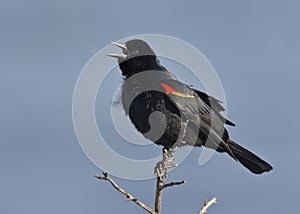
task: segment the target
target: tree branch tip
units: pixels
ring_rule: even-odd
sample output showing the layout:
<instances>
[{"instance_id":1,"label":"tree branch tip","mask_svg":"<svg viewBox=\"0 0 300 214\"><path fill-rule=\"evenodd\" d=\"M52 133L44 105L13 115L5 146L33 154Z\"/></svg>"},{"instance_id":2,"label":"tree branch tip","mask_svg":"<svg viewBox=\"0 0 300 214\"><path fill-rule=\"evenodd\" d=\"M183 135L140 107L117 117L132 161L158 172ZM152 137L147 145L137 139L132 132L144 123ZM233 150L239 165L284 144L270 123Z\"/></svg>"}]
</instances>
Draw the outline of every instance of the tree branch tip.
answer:
<instances>
[{"instance_id":1,"label":"tree branch tip","mask_svg":"<svg viewBox=\"0 0 300 214\"><path fill-rule=\"evenodd\" d=\"M102 172L102 173L106 179L108 177L108 173L106 172Z\"/></svg>"},{"instance_id":2,"label":"tree branch tip","mask_svg":"<svg viewBox=\"0 0 300 214\"><path fill-rule=\"evenodd\" d=\"M214 197L211 199L212 203L215 203L213 204L217 203L217 199L218 198Z\"/></svg>"},{"instance_id":3,"label":"tree branch tip","mask_svg":"<svg viewBox=\"0 0 300 214\"><path fill-rule=\"evenodd\" d=\"M218 198L214 197L212 199L208 201L206 200L205 199L204 204L202 208L199 212L198 214L203 214L207 213L207 209L214 204L217 203L217 199Z\"/></svg>"},{"instance_id":4,"label":"tree branch tip","mask_svg":"<svg viewBox=\"0 0 300 214\"><path fill-rule=\"evenodd\" d=\"M94 177L100 179L102 177L98 174L95 174Z\"/></svg>"}]
</instances>

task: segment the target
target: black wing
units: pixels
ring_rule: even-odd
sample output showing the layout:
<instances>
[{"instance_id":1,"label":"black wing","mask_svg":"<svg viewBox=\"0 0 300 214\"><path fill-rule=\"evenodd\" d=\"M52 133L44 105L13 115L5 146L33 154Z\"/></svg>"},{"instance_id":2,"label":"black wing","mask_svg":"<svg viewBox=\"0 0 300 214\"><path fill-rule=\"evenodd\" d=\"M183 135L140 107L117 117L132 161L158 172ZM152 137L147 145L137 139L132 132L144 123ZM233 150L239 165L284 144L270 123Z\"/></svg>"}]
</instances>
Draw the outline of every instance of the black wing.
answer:
<instances>
[{"instance_id":1,"label":"black wing","mask_svg":"<svg viewBox=\"0 0 300 214\"><path fill-rule=\"evenodd\" d=\"M226 122L224 123L231 126L235 126L235 124L229 120L223 117L220 113L220 112L225 111L224 107L220 104L223 102L213 97L208 95L205 93L195 89L194 90L201 99L216 113L217 113L220 118Z\"/></svg>"},{"instance_id":2,"label":"black wing","mask_svg":"<svg viewBox=\"0 0 300 214\"><path fill-rule=\"evenodd\" d=\"M196 131L199 131L199 137L202 141L203 144L209 142L209 144L205 144L205 146L216 149L220 146L226 150L229 154L235 158L233 154L230 149L226 143L229 139L228 131L224 128L224 124L234 125L233 123L225 119L219 112L224 111L224 109L218 100L202 92L198 91L179 81L174 79L165 79L160 83L171 101L179 110L189 122L193 124L198 128Z\"/></svg>"}]
</instances>

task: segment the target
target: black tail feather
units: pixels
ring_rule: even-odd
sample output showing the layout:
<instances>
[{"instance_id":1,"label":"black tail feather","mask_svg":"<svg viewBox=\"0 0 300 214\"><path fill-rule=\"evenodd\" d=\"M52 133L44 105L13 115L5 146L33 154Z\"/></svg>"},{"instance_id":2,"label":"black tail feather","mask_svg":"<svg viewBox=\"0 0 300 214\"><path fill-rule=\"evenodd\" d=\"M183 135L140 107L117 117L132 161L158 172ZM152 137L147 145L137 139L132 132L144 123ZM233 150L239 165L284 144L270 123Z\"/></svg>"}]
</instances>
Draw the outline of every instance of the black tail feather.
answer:
<instances>
[{"instance_id":1,"label":"black tail feather","mask_svg":"<svg viewBox=\"0 0 300 214\"><path fill-rule=\"evenodd\" d=\"M254 154L236 143L231 140L230 139L227 143L229 147L232 151L234 155L238 160L238 161L252 172L256 174L260 174L264 172L266 172L272 170L272 166L265 161L260 158Z\"/></svg>"}]
</instances>

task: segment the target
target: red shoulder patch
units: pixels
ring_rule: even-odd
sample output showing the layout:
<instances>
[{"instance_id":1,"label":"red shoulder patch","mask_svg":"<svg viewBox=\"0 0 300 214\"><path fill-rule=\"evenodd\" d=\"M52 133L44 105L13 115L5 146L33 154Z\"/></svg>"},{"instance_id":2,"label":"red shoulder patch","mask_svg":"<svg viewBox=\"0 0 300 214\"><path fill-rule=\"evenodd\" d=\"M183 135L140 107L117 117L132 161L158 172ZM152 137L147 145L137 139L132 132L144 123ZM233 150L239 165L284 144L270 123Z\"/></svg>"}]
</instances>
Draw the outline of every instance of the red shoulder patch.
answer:
<instances>
[{"instance_id":1,"label":"red shoulder patch","mask_svg":"<svg viewBox=\"0 0 300 214\"><path fill-rule=\"evenodd\" d=\"M160 83L160 84L164 89L166 94L168 95L170 94L185 98L195 98L195 96L191 94L187 94L181 93L175 90L175 89L168 85L164 83Z\"/></svg>"},{"instance_id":2,"label":"red shoulder patch","mask_svg":"<svg viewBox=\"0 0 300 214\"><path fill-rule=\"evenodd\" d=\"M177 91L168 85L164 83L160 83L160 84L164 89L166 94L168 95L170 93L175 92Z\"/></svg>"}]
</instances>

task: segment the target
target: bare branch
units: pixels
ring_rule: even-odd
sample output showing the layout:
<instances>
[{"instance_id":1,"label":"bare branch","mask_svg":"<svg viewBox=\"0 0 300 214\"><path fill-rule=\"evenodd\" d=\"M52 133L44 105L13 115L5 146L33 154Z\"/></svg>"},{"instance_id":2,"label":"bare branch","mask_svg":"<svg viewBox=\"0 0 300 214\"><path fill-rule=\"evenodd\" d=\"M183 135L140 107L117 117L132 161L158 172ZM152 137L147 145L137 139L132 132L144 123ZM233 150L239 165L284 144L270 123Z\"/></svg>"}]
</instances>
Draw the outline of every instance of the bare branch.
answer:
<instances>
[{"instance_id":1,"label":"bare branch","mask_svg":"<svg viewBox=\"0 0 300 214\"><path fill-rule=\"evenodd\" d=\"M184 180L179 182L172 182L165 184L163 182L161 178L162 177L157 177L156 193L155 202L155 210L157 214L161 214L162 200L162 195L163 189L167 188L168 187L172 187L172 186L184 184L185 182Z\"/></svg>"},{"instance_id":2,"label":"bare branch","mask_svg":"<svg viewBox=\"0 0 300 214\"><path fill-rule=\"evenodd\" d=\"M106 172L102 174L104 175L102 176L101 176L97 174L94 176L98 179L108 181L115 189L121 193L126 196L127 200L132 201L145 210L149 213L152 214L158 214L158 213L154 211L143 203L137 199L120 187L110 178L108 177L108 173Z\"/></svg>"},{"instance_id":3,"label":"bare branch","mask_svg":"<svg viewBox=\"0 0 300 214\"><path fill-rule=\"evenodd\" d=\"M163 190L164 188L171 187L177 185L185 184L187 182L183 180L178 182L173 181L169 183L165 184L163 184L160 188L160 190Z\"/></svg>"},{"instance_id":4,"label":"bare branch","mask_svg":"<svg viewBox=\"0 0 300 214\"><path fill-rule=\"evenodd\" d=\"M155 211L157 214L161 214L162 200L162 190L163 182L160 176L158 176L157 179L156 189L155 202Z\"/></svg>"},{"instance_id":5,"label":"bare branch","mask_svg":"<svg viewBox=\"0 0 300 214\"><path fill-rule=\"evenodd\" d=\"M175 148L169 149L165 149L164 147L163 153L163 157L162 161L158 162L155 168L156 183L155 202L155 210L153 210L146 205L142 202L137 199L120 187L114 182L114 180L109 177L107 172L103 173L103 177L97 174L94 176L98 179L108 181L115 189L124 195L125 195L128 201L132 201L146 211L151 214L161 214L162 206L162 194L164 189L170 187L181 185L186 183L184 180L180 181L173 181L169 183L164 183L164 181L168 179L168 169L174 168L176 166L174 163L174 154ZM210 200L211 201L206 201L204 202L204 206L202 208L198 213L199 214L205 214L210 206L216 203L217 199L215 197Z\"/></svg>"},{"instance_id":6,"label":"bare branch","mask_svg":"<svg viewBox=\"0 0 300 214\"><path fill-rule=\"evenodd\" d=\"M207 213L207 209L212 205L216 203L217 203L217 201L216 197L214 197L209 201L208 202L206 201L204 202L204 206L202 208L199 212L198 214L203 214Z\"/></svg>"}]
</instances>

